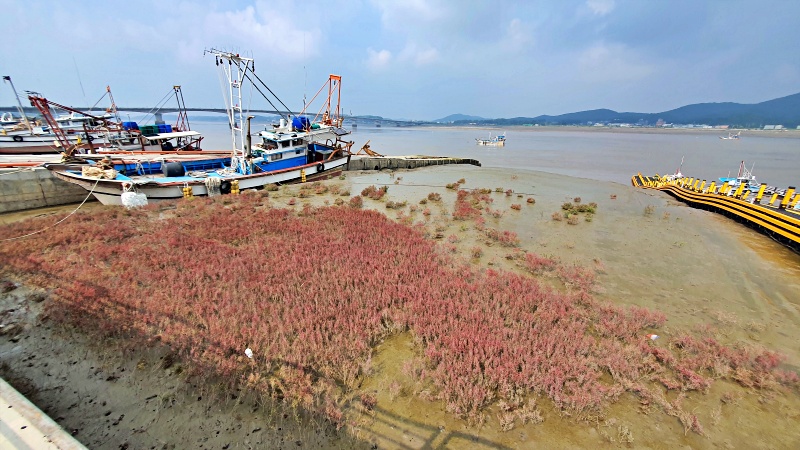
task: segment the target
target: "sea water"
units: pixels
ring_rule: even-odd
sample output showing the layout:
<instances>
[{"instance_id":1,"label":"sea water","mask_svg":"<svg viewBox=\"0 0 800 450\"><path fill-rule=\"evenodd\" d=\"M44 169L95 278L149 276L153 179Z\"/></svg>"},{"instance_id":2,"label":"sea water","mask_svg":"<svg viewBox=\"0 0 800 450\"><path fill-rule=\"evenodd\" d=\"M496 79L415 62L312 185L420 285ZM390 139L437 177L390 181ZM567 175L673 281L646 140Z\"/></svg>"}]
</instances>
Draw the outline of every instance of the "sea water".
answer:
<instances>
[{"instance_id":1,"label":"sea water","mask_svg":"<svg viewBox=\"0 0 800 450\"><path fill-rule=\"evenodd\" d=\"M741 160L760 181L779 188L800 187L800 135L788 133L784 136L748 136L746 130L740 140L721 140L720 133L713 131L684 132L679 130L664 130L660 132L627 130L623 132L610 130L540 129L533 127L517 127L506 129L439 127L369 127L361 125L344 139L354 141L353 152L369 141L370 149L389 156L411 155L450 156L476 159L485 167L534 170L591 179L629 184L632 176L640 172L644 175L673 174L681 166L684 176L717 181L719 177L736 176ZM205 135L203 149L208 150L231 149L231 138L227 123L193 121L193 128ZM503 133L508 137L504 147L478 146L474 139ZM253 132L270 125L253 123Z\"/></svg>"}]
</instances>

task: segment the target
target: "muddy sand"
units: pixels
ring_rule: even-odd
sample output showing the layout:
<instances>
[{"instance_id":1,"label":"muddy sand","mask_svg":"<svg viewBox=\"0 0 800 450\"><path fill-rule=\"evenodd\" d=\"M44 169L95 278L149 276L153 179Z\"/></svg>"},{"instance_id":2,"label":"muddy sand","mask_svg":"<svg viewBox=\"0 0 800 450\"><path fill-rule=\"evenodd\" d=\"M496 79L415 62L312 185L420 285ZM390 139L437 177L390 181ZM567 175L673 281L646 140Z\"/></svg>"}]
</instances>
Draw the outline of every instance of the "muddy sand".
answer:
<instances>
[{"instance_id":1,"label":"muddy sand","mask_svg":"<svg viewBox=\"0 0 800 450\"><path fill-rule=\"evenodd\" d=\"M92 449L249 448L573 448L593 447L680 448L800 448L800 395L796 389L756 390L718 379L707 393L689 391L683 405L704 424L705 435L686 433L679 420L655 409L643 412L637 398L627 393L602 416L582 421L561 415L543 398L539 403L544 421L538 424L517 424L509 431L501 431L495 405L487 411L488 422L477 428L446 413L442 402L421 400L401 366L416 353L407 332L387 339L377 349L372 373L361 388L375 391L377 406L371 411L347 411L348 425L338 431L324 421L243 392L220 392L213 380L186 379L180 362L163 349L136 349L122 342L91 342L78 330L65 329L40 314L50 298L30 286L21 286L0 295L0 374L85 445ZM443 186L465 178L462 188L512 189L512 196L494 192L492 208L504 212L501 218L486 218L486 226L518 233L521 249L594 269L598 278L597 298L619 305L638 305L664 312L668 319L658 332L662 337L710 325L721 342L757 344L786 355L785 370L800 371L800 293L800 256L762 235L721 216L685 206L665 194L622 185L537 172L458 166L448 166L410 171L350 172L345 179L325 182L350 190L353 196L369 185L389 185L387 197L380 201L365 199L363 204L395 218L398 211L386 209L386 201L406 201L413 206L432 192L441 193L444 206L431 208L426 227L442 237L452 236L458 254L469 260L470 250L481 246L484 255L470 262L477 268L520 270L506 257L510 250L489 242L471 227L450 218L456 194ZM583 215L575 225L551 217L576 198L599 205L590 222ZM0 223L43 214L51 214L55 222L73 209L66 207L0 216ZM327 194L297 199L297 206L332 204L338 196ZM289 186L269 195L277 205L297 196L298 186ZM94 202L83 208L103 208Z\"/></svg>"}]
</instances>

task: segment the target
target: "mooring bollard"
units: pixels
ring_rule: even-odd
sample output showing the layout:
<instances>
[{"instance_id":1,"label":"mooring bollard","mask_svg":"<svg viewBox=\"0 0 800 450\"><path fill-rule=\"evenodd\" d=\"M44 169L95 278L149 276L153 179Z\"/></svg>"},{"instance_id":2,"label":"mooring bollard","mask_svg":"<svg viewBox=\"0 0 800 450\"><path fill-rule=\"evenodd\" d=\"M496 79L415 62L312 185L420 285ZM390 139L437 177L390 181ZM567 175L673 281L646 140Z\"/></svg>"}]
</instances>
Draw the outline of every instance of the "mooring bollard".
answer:
<instances>
[{"instance_id":1,"label":"mooring bollard","mask_svg":"<svg viewBox=\"0 0 800 450\"><path fill-rule=\"evenodd\" d=\"M741 195L744 187L744 183L740 184L739 185L734 193L733 197L736 198L740 198Z\"/></svg>"},{"instance_id":2,"label":"mooring bollard","mask_svg":"<svg viewBox=\"0 0 800 450\"><path fill-rule=\"evenodd\" d=\"M800 209L800 194L795 194L794 199L791 201L790 206L791 209L796 209L794 210Z\"/></svg>"},{"instance_id":3,"label":"mooring bollard","mask_svg":"<svg viewBox=\"0 0 800 450\"><path fill-rule=\"evenodd\" d=\"M768 203L769 206L772 206L776 200L778 196L778 195L777 191L775 194L774 192L769 202Z\"/></svg>"},{"instance_id":4,"label":"mooring bollard","mask_svg":"<svg viewBox=\"0 0 800 450\"><path fill-rule=\"evenodd\" d=\"M795 187L791 186L787 188L787 190L779 207L779 209L786 209L787 206L795 190Z\"/></svg>"},{"instance_id":5,"label":"mooring bollard","mask_svg":"<svg viewBox=\"0 0 800 450\"><path fill-rule=\"evenodd\" d=\"M765 190L767 186L767 184L765 183L761 183L758 193L754 202L760 204Z\"/></svg>"}]
</instances>

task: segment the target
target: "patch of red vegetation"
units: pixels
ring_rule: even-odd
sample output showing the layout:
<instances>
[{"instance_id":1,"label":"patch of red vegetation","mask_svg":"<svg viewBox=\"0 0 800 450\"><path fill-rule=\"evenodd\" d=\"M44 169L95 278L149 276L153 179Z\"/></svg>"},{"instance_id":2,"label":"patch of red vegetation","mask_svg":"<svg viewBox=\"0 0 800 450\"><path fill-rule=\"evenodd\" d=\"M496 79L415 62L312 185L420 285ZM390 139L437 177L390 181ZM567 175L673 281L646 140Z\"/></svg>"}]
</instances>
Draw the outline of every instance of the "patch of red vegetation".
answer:
<instances>
[{"instance_id":1,"label":"patch of red vegetation","mask_svg":"<svg viewBox=\"0 0 800 450\"><path fill-rule=\"evenodd\" d=\"M596 281L592 270L559 265L553 259L527 254L524 264L532 272L551 271L565 283L564 293L544 286L531 276L492 270L478 271L445 256L439 244L425 238L419 230L393 222L378 212L346 207L304 208L301 214L285 209L258 208L266 199L250 194L225 207L223 200L198 199L131 210L112 208L76 214L68 222L25 240L25 244L0 242L0 265L5 273L24 277L28 283L56 290L49 308L49 316L99 335L119 335L145 345L156 337L176 351L197 373L215 374L301 406L342 425L342 392L355 389L376 344L392 333L411 330L425 361L412 374L433 386L425 395L442 400L451 413L479 422L487 406L500 399L514 405L522 395L538 394L550 398L558 409L577 414L599 411L627 390L679 417L688 429L703 432L696 418L665 400L660 388L705 391L715 378L728 378L758 388L784 383L797 384L796 373L777 370L782 357L767 350L726 347L709 338L680 335L660 346L643 335L664 323L665 315L640 308L620 308L594 299L590 293ZM3 236L18 236L44 227L46 218L2 226ZM480 215L466 190L457 193L464 216ZM361 396L365 408L374 407L373 396ZM249 347L253 352L252 360L242 353ZM516 235L502 239L515 242Z\"/></svg>"}]
</instances>

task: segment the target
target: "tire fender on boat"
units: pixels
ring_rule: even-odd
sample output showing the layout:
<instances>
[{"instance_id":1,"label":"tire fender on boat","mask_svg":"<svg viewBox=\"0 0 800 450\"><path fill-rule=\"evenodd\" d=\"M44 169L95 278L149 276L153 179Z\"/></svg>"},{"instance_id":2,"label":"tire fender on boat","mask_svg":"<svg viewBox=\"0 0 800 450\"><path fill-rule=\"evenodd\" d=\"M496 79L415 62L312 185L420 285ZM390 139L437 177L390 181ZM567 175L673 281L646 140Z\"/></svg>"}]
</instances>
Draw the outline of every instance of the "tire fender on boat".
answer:
<instances>
[{"instance_id":1,"label":"tire fender on boat","mask_svg":"<svg viewBox=\"0 0 800 450\"><path fill-rule=\"evenodd\" d=\"M324 164L321 163L317 165L317 173L325 171L324 170Z\"/></svg>"},{"instance_id":2,"label":"tire fender on boat","mask_svg":"<svg viewBox=\"0 0 800 450\"><path fill-rule=\"evenodd\" d=\"M23 142L23 137L18 135L14 136L13 137L13 141L16 142Z\"/></svg>"}]
</instances>

